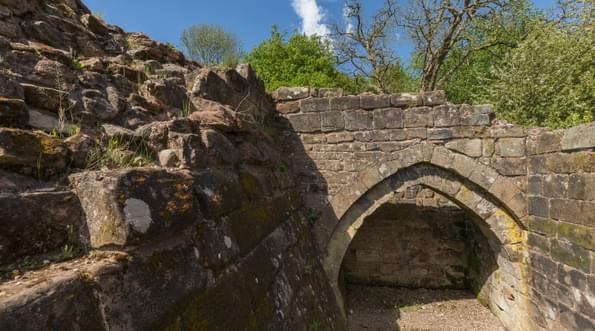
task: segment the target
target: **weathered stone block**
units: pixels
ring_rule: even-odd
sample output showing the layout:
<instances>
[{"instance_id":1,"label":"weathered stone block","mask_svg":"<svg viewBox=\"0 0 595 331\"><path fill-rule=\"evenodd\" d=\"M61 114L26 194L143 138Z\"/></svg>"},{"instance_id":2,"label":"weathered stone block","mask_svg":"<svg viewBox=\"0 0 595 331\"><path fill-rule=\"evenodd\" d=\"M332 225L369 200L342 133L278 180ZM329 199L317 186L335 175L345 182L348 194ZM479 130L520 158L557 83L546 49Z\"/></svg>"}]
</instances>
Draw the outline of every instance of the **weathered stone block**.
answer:
<instances>
[{"instance_id":1,"label":"weathered stone block","mask_svg":"<svg viewBox=\"0 0 595 331\"><path fill-rule=\"evenodd\" d=\"M452 139L455 135L452 128L429 128L427 134L427 139L432 140L441 140Z\"/></svg>"},{"instance_id":2,"label":"weathered stone block","mask_svg":"<svg viewBox=\"0 0 595 331\"><path fill-rule=\"evenodd\" d=\"M389 130L390 137L388 138L392 141L397 141L413 139L426 139L427 135L427 128L412 128L410 129L405 129Z\"/></svg>"},{"instance_id":3,"label":"weathered stone block","mask_svg":"<svg viewBox=\"0 0 595 331\"><path fill-rule=\"evenodd\" d=\"M551 198L565 198L567 195L569 185L568 182L568 176L560 175L555 175L551 174L549 175L543 176L543 196Z\"/></svg>"},{"instance_id":4,"label":"weathered stone block","mask_svg":"<svg viewBox=\"0 0 595 331\"><path fill-rule=\"evenodd\" d=\"M73 175L70 178L86 215L91 247L98 248L110 245L124 246L138 244L175 227L190 224L195 221L197 212L193 194L193 180L189 173L184 171L169 171L154 169L137 168L136 169L90 172Z\"/></svg>"},{"instance_id":5,"label":"weathered stone block","mask_svg":"<svg viewBox=\"0 0 595 331\"><path fill-rule=\"evenodd\" d=\"M327 112L321 113L322 131L336 131L345 129L345 124L344 113L340 112L333 111L331 112Z\"/></svg>"},{"instance_id":6,"label":"weathered stone block","mask_svg":"<svg viewBox=\"0 0 595 331\"><path fill-rule=\"evenodd\" d=\"M571 223L593 226L595 225L595 203L579 201L577 200L552 199L550 202L550 217L555 219L567 221Z\"/></svg>"},{"instance_id":7,"label":"weathered stone block","mask_svg":"<svg viewBox=\"0 0 595 331\"><path fill-rule=\"evenodd\" d=\"M373 128L373 113L371 112L359 110L349 111L344 112L345 116L345 128L351 131L364 130L368 130Z\"/></svg>"},{"instance_id":8,"label":"weathered stone block","mask_svg":"<svg viewBox=\"0 0 595 331\"><path fill-rule=\"evenodd\" d=\"M10 127L14 127L18 128L27 125L29 118L29 114L26 106L23 100L19 99L7 99L0 96L0 126Z\"/></svg>"},{"instance_id":9,"label":"weathered stone block","mask_svg":"<svg viewBox=\"0 0 595 331\"><path fill-rule=\"evenodd\" d=\"M360 104L362 109L370 109L387 108L391 106L390 96L386 95L360 95Z\"/></svg>"},{"instance_id":10,"label":"weathered stone block","mask_svg":"<svg viewBox=\"0 0 595 331\"><path fill-rule=\"evenodd\" d=\"M504 157L521 157L525 156L525 139L521 138L501 138L496 141L495 149L496 155Z\"/></svg>"},{"instance_id":11,"label":"weathered stone block","mask_svg":"<svg viewBox=\"0 0 595 331\"><path fill-rule=\"evenodd\" d=\"M490 161L491 166L503 175L508 176L523 176L527 174L527 159L524 157L520 158L514 157L492 157Z\"/></svg>"},{"instance_id":12,"label":"weathered stone block","mask_svg":"<svg viewBox=\"0 0 595 331\"><path fill-rule=\"evenodd\" d=\"M542 218L531 214L528 220L529 229L537 233L552 237L556 235L558 226L558 222L547 218Z\"/></svg>"},{"instance_id":13,"label":"weathered stone block","mask_svg":"<svg viewBox=\"0 0 595 331\"><path fill-rule=\"evenodd\" d=\"M569 176L568 189L568 197L572 199L583 200L595 200L595 174L578 173L580 174L572 174Z\"/></svg>"},{"instance_id":14,"label":"weathered stone block","mask_svg":"<svg viewBox=\"0 0 595 331\"><path fill-rule=\"evenodd\" d=\"M408 128L413 127L433 127L433 118L432 109L428 107L415 107L417 108L412 108L404 110L404 127Z\"/></svg>"},{"instance_id":15,"label":"weathered stone block","mask_svg":"<svg viewBox=\"0 0 595 331\"><path fill-rule=\"evenodd\" d=\"M386 108L384 109L378 109L374 110L373 114L374 120L374 129L386 129L403 128L403 111L398 108Z\"/></svg>"},{"instance_id":16,"label":"weathered stone block","mask_svg":"<svg viewBox=\"0 0 595 331\"><path fill-rule=\"evenodd\" d=\"M532 130L527 138L527 154L532 155L541 154L560 151L560 145L562 137L562 131L554 132L538 130Z\"/></svg>"},{"instance_id":17,"label":"weathered stone block","mask_svg":"<svg viewBox=\"0 0 595 331\"><path fill-rule=\"evenodd\" d=\"M61 171L65 169L68 163L68 150L65 144L61 140L40 132L32 132L18 129L0 128L0 165L11 166L23 166L32 167L36 169L47 169L53 171Z\"/></svg>"},{"instance_id":18,"label":"weathered stone block","mask_svg":"<svg viewBox=\"0 0 595 331\"><path fill-rule=\"evenodd\" d=\"M199 202L199 206L204 217L211 220L216 220L217 218L240 208L242 195L239 177L233 173L220 170L210 169L192 174L195 179L193 189Z\"/></svg>"},{"instance_id":19,"label":"weathered stone block","mask_svg":"<svg viewBox=\"0 0 595 331\"><path fill-rule=\"evenodd\" d=\"M294 130L298 132L314 132L321 131L321 115L318 113L313 113L311 114L292 114L287 116L287 118L291 124Z\"/></svg>"},{"instance_id":20,"label":"weathered stone block","mask_svg":"<svg viewBox=\"0 0 595 331\"><path fill-rule=\"evenodd\" d=\"M558 233L559 237L564 238L572 243L591 250L595 250L595 228L578 225L573 224L564 222L559 222L558 227Z\"/></svg>"},{"instance_id":21,"label":"weathered stone block","mask_svg":"<svg viewBox=\"0 0 595 331\"><path fill-rule=\"evenodd\" d=\"M344 92L342 88L318 88L317 91L316 95L317 97L326 98L333 98L342 97Z\"/></svg>"},{"instance_id":22,"label":"weathered stone block","mask_svg":"<svg viewBox=\"0 0 595 331\"><path fill-rule=\"evenodd\" d=\"M290 100L304 99L310 96L310 89L307 87L295 87L291 88L287 87L281 87L273 92L272 95L274 99L279 101Z\"/></svg>"},{"instance_id":23,"label":"weathered stone block","mask_svg":"<svg viewBox=\"0 0 595 331\"><path fill-rule=\"evenodd\" d=\"M579 246L572 244L566 243L562 241L553 239L551 242L551 254L554 259L570 266L576 268L585 272L589 272L591 265L591 258L589 252Z\"/></svg>"},{"instance_id":24,"label":"weathered stone block","mask_svg":"<svg viewBox=\"0 0 595 331\"><path fill-rule=\"evenodd\" d=\"M550 248L550 242L548 238L542 235L531 232L529 232L527 236L527 240L528 246L532 248L536 248L542 252L548 254L549 254Z\"/></svg>"},{"instance_id":25,"label":"weathered stone block","mask_svg":"<svg viewBox=\"0 0 595 331\"><path fill-rule=\"evenodd\" d=\"M425 92L421 95L422 99L423 105L428 106L432 106L446 103L446 97L445 92L441 90L436 90L438 91L429 91Z\"/></svg>"},{"instance_id":26,"label":"weathered stone block","mask_svg":"<svg viewBox=\"0 0 595 331\"><path fill-rule=\"evenodd\" d=\"M5 264L19 257L44 253L48 253L53 250L61 248L67 244L84 245L88 240L81 206L76 196L71 192L37 192L39 193L7 194L0 194L0 264Z\"/></svg>"},{"instance_id":27,"label":"weathered stone block","mask_svg":"<svg viewBox=\"0 0 595 331\"><path fill-rule=\"evenodd\" d=\"M460 113L457 107L446 105L439 106L433 107L434 121L434 126L439 127L448 127L460 125L461 119Z\"/></svg>"},{"instance_id":28,"label":"weathered stone block","mask_svg":"<svg viewBox=\"0 0 595 331\"><path fill-rule=\"evenodd\" d=\"M322 112L330 110L330 98L310 98L308 99L304 99L300 100L300 107L301 111L305 113L314 112Z\"/></svg>"},{"instance_id":29,"label":"weathered stone block","mask_svg":"<svg viewBox=\"0 0 595 331\"><path fill-rule=\"evenodd\" d=\"M595 122L591 122L583 125L576 126L566 130L561 141L561 149L564 151L587 148L595 148Z\"/></svg>"},{"instance_id":30,"label":"weathered stone block","mask_svg":"<svg viewBox=\"0 0 595 331\"><path fill-rule=\"evenodd\" d=\"M282 102L276 103L276 108L277 112L284 114L296 113L300 111L300 103L297 101L291 101L287 102Z\"/></svg>"},{"instance_id":31,"label":"weathered stone block","mask_svg":"<svg viewBox=\"0 0 595 331\"><path fill-rule=\"evenodd\" d=\"M446 148L465 154L472 157L478 157L482 156L482 143L481 139L460 139L456 140L450 141L445 144Z\"/></svg>"},{"instance_id":32,"label":"weathered stone block","mask_svg":"<svg viewBox=\"0 0 595 331\"><path fill-rule=\"evenodd\" d=\"M333 110L343 111L346 110L352 110L359 109L360 107L360 97L358 96L345 96L343 97L339 97L331 98L330 101L330 109Z\"/></svg>"},{"instance_id":33,"label":"weathered stone block","mask_svg":"<svg viewBox=\"0 0 595 331\"><path fill-rule=\"evenodd\" d=\"M514 137L521 138L527 136L526 129L522 127L508 124L500 126L495 126L490 128L490 134L492 138L509 138Z\"/></svg>"},{"instance_id":34,"label":"weathered stone block","mask_svg":"<svg viewBox=\"0 0 595 331\"><path fill-rule=\"evenodd\" d=\"M529 214L540 217L547 218L549 217L549 203L548 199L542 197L534 196L530 196L528 199L528 210Z\"/></svg>"},{"instance_id":35,"label":"weathered stone block","mask_svg":"<svg viewBox=\"0 0 595 331\"><path fill-rule=\"evenodd\" d=\"M482 144L482 155L488 157L492 156L495 150L495 143L493 139L483 139Z\"/></svg>"},{"instance_id":36,"label":"weathered stone block","mask_svg":"<svg viewBox=\"0 0 595 331\"><path fill-rule=\"evenodd\" d=\"M396 94L391 96L391 104L396 107L411 107L420 106L423 104L423 100L421 96L419 94L405 93L399 93L401 94Z\"/></svg>"}]
</instances>

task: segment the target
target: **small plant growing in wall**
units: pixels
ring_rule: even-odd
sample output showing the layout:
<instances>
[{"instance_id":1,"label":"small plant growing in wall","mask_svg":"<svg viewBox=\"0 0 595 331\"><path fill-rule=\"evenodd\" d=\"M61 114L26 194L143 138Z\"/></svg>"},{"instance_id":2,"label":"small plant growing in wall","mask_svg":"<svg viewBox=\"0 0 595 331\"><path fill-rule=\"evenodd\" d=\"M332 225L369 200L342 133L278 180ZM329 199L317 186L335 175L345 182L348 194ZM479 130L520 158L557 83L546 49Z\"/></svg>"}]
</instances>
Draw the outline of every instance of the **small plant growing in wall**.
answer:
<instances>
[{"instance_id":1,"label":"small plant growing in wall","mask_svg":"<svg viewBox=\"0 0 595 331\"><path fill-rule=\"evenodd\" d=\"M312 225L317 222L320 218L321 214L321 212L311 208L310 208L306 210L304 215L305 219L308 223Z\"/></svg>"},{"instance_id":2,"label":"small plant growing in wall","mask_svg":"<svg viewBox=\"0 0 595 331\"><path fill-rule=\"evenodd\" d=\"M115 168L138 167L147 166L153 162L153 156L149 148L143 143L130 141L123 138L113 137L109 139L105 148L99 146L91 150L87 158L87 169Z\"/></svg>"}]
</instances>

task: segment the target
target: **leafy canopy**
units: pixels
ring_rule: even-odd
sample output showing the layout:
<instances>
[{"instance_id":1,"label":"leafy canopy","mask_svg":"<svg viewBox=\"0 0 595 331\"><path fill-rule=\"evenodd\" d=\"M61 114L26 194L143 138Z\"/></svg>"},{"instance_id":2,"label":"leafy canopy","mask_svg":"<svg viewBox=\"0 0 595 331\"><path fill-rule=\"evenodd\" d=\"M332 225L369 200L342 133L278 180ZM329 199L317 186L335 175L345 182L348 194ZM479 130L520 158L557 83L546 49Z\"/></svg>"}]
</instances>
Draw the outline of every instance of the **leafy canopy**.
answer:
<instances>
[{"instance_id":1,"label":"leafy canopy","mask_svg":"<svg viewBox=\"0 0 595 331\"><path fill-rule=\"evenodd\" d=\"M209 66L216 65L234 66L241 60L243 52L240 40L235 35L216 25L202 24L204 25L194 25L184 30L181 35L181 42L186 53L189 57L198 62Z\"/></svg>"},{"instance_id":2,"label":"leafy canopy","mask_svg":"<svg viewBox=\"0 0 595 331\"><path fill-rule=\"evenodd\" d=\"M337 69L337 63L327 40L319 36L307 36L294 31L291 35L279 32L275 26L273 26L270 37L262 42L248 53L245 58L246 62L250 63L259 75L263 79L268 90L274 90L283 86L339 87L351 92L355 92L361 89L363 84L362 79L352 79Z\"/></svg>"}]
</instances>

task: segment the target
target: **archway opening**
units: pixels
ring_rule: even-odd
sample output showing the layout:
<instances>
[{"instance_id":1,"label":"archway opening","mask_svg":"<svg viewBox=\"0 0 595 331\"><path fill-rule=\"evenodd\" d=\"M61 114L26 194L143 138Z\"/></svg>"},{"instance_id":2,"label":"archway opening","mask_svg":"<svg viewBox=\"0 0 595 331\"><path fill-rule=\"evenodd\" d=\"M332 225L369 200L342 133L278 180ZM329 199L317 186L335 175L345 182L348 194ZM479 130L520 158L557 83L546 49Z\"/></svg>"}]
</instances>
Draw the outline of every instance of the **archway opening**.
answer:
<instances>
[{"instance_id":1,"label":"archway opening","mask_svg":"<svg viewBox=\"0 0 595 331\"><path fill-rule=\"evenodd\" d=\"M349 330L459 330L463 329L484 330L499 330L503 326L498 319L488 308L490 300L490 279L498 268L496 254L490 244L490 231L480 228L486 225L473 214L462 209L440 194L422 186L413 186L396 194L364 219L363 223L350 243L342 261L339 279L348 314Z\"/></svg>"}]
</instances>

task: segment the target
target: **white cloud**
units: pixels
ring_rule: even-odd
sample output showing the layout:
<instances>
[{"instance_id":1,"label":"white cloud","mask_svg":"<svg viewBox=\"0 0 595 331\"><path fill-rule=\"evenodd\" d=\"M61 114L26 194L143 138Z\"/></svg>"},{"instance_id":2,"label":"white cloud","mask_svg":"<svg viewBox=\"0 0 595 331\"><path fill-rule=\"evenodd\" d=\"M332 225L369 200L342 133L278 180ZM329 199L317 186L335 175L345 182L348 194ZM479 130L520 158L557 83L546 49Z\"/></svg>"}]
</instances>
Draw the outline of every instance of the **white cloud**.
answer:
<instances>
[{"instance_id":1,"label":"white cloud","mask_svg":"<svg viewBox=\"0 0 595 331\"><path fill-rule=\"evenodd\" d=\"M297 15L302 19L302 32L308 36L312 35L327 36L331 33L328 27L323 22L325 15L321 7L317 4L316 0L292 0L292 6Z\"/></svg>"},{"instance_id":2,"label":"white cloud","mask_svg":"<svg viewBox=\"0 0 595 331\"><path fill-rule=\"evenodd\" d=\"M345 25L345 28L346 32L350 33L354 32L354 27L352 21L349 16L350 12L348 7L344 5L343 10L343 17Z\"/></svg>"}]
</instances>

